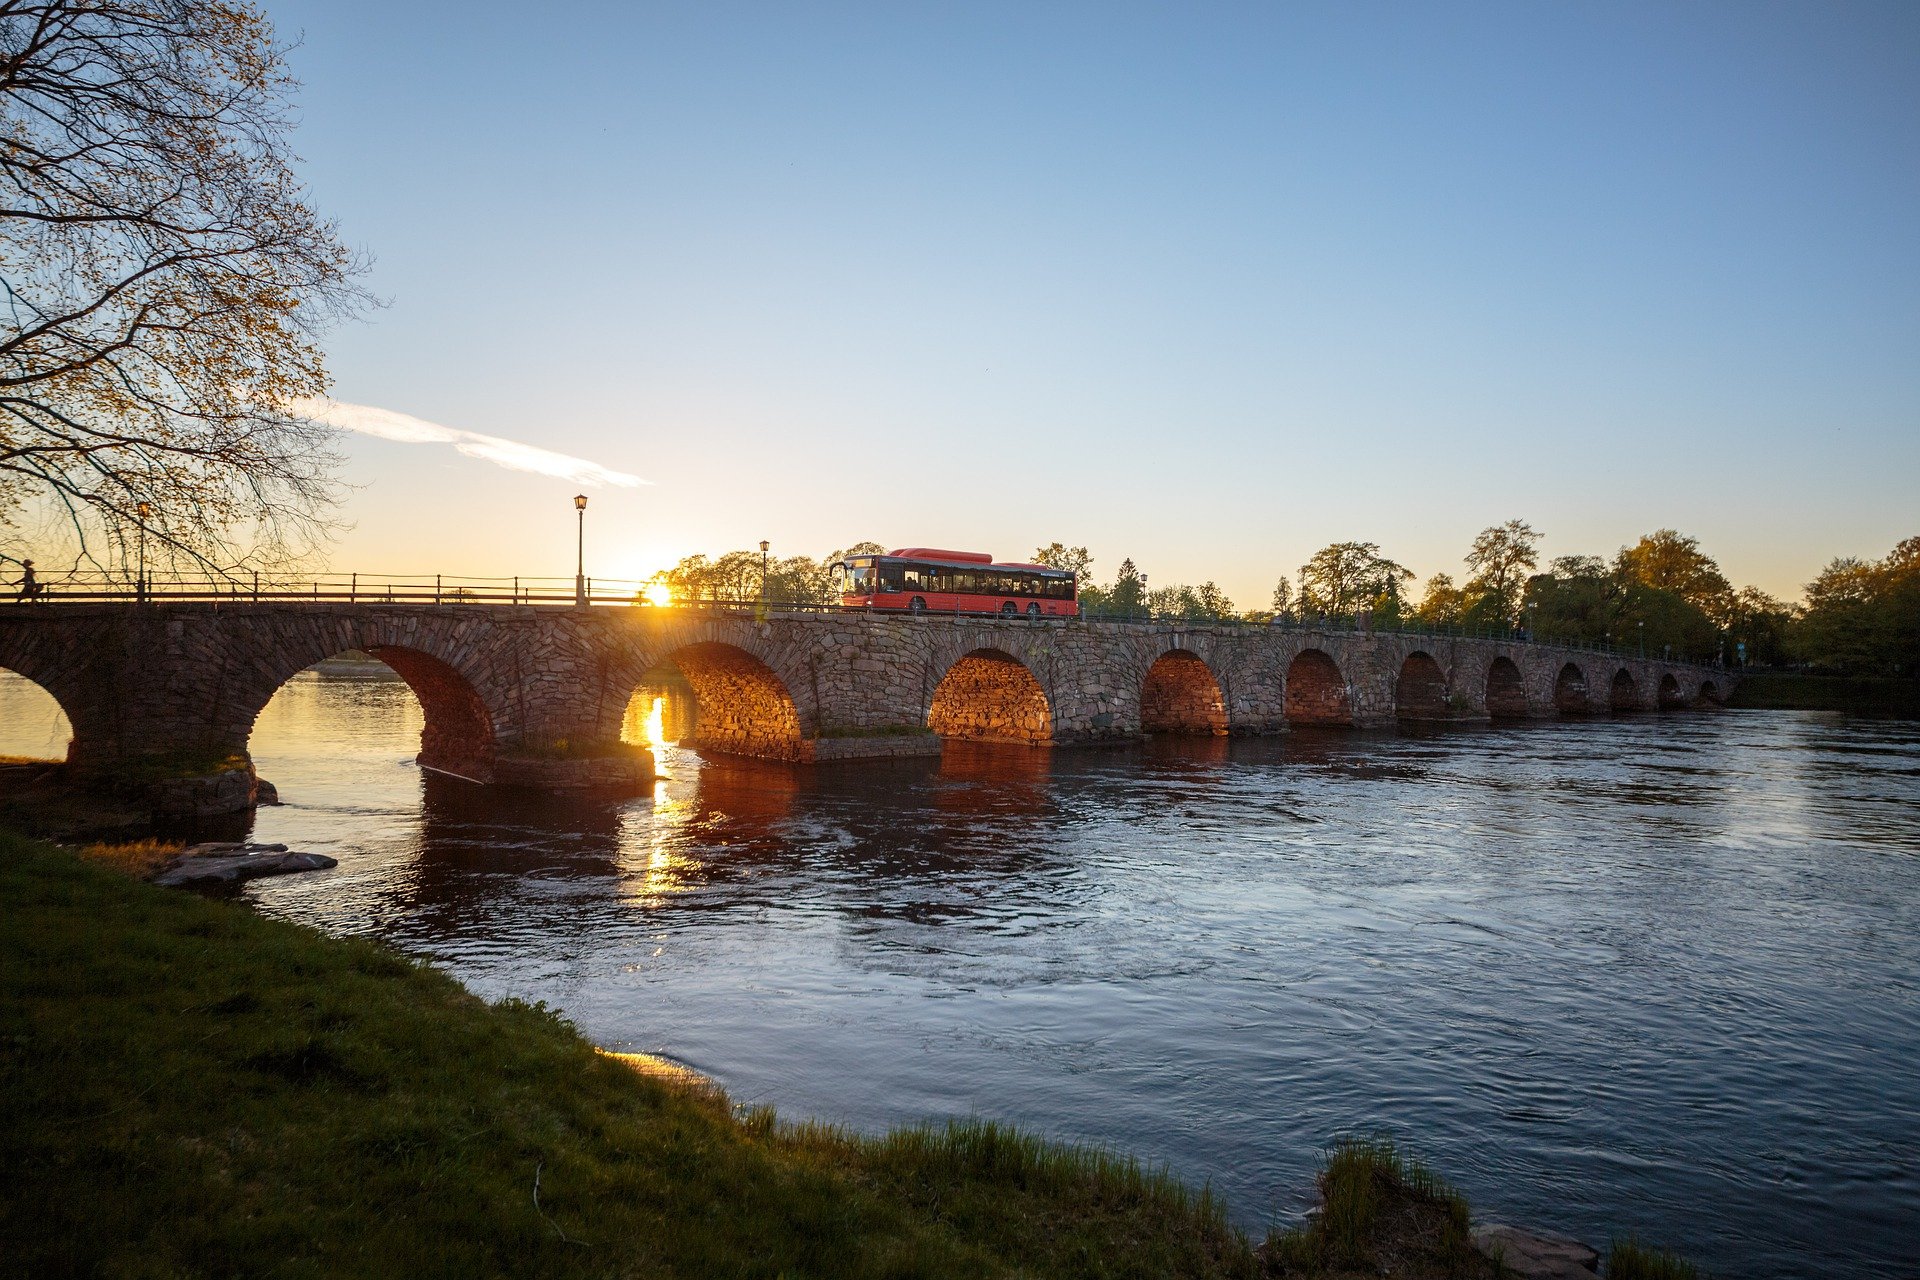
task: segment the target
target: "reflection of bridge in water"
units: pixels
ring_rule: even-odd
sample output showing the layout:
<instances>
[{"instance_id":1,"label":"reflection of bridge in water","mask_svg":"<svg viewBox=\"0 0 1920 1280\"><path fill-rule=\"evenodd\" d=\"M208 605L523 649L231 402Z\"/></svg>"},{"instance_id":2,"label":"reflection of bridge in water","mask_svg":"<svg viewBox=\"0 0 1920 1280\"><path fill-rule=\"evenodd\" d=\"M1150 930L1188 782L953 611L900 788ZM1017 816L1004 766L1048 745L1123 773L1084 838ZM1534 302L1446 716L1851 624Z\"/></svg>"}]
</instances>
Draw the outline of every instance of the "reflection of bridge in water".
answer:
<instances>
[{"instance_id":1,"label":"reflection of bridge in water","mask_svg":"<svg viewBox=\"0 0 1920 1280\"><path fill-rule=\"evenodd\" d=\"M251 725L274 692L295 673L347 650L364 650L396 670L424 708L420 763L471 780L557 789L642 782L646 759L619 746L632 692L663 666L683 677L695 703L694 744L705 750L793 763L936 753L950 740L1062 745L1165 734L1269 733L1297 725L1353 727L1670 710L1723 701L1733 674L1695 665L1521 641L1213 624L778 612L762 617L681 609L556 609L523 605L226 603L0 607L0 664L42 685L60 704L74 728L69 760L84 772L154 756L245 756Z\"/></svg>"}]
</instances>

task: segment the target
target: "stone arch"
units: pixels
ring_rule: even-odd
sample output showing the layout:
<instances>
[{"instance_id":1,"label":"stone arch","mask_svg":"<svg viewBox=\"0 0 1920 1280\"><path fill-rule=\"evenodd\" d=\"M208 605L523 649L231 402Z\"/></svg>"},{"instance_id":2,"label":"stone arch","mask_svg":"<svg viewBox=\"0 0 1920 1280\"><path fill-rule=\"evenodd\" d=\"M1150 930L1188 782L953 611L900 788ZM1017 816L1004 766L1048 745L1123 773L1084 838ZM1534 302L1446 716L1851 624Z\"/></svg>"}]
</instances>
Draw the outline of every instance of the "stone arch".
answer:
<instances>
[{"instance_id":1,"label":"stone arch","mask_svg":"<svg viewBox=\"0 0 1920 1280\"><path fill-rule=\"evenodd\" d=\"M949 667L933 693L927 720L928 727L941 738L1043 744L1053 739L1052 708L1042 686L1023 662L1000 649L982 648L963 655Z\"/></svg>"},{"instance_id":2,"label":"stone arch","mask_svg":"<svg viewBox=\"0 0 1920 1280\"><path fill-rule=\"evenodd\" d=\"M1494 719L1515 719L1528 717L1529 709L1523 677L1517 664L1505 656L1496 656L1488 667L1485 685L1485 700L1489 716Z\"/></svg>"},{"instance_id":3,"label":"stone arch","mask_svg":"<svg viewBox=\"0 0 1920 1280\"><path fill-rule=\"evenodd\" d=\"M786 682L765 662L739 646L719 641L700 641L672 651L661 659L679 670L692 688L695 705L691 746L712 751L760 758L794 761L804 758L805 747L799 711Z\"/></svg>"},{"instance_id":4,"label":"stone arch","mask_svg":"<svg viewBox=\"0 0 1920 1280\"><path fill-rule=\"evenodd\" d=\"M0 690L10 705L10 715L4 724L0 724L0 757L16 756L28 759L66 759L71 752L74 735L72 716L55 692L23 672L0 666ZM50 750L57 750L57 755L44 754Z\"/></svg>"},{"instance_id":5,"label":"stone arch","mask_svg":"<svg viewBox=\"0 0 1920 1280\"><path fill-rule=\"evenodd\" d=\"M1657 689L1657 702L1660 710L1671 710L1683 708L1687 705L1687 700L1676 677L1669 671L1661 676Z\"/></svg>"},{"instance_id":6,"label":"stone arch","mask_svg":"<svg viewBox=\"0 0 1920 1280\"><path fill-rule=\"evenodd\" d=\"M499 751L493 716L471 681L450 663L430 653L404 645L367 643L356 647L393 670L407 684L422 708L423 725L417 761L422 767L476 782L493 782ZM303 665L275 682L264 697L255 698L247 718L246 737L249 741L261 711L287 680L321 662L356 648L346 644Z\"/></svg>"},{"instance_id":7,"label":"stone arch","mask_svg":"<svg viewBox=\"0 0 1920 1280\"><path fill-rule=\"evenodd\" d=\"M1290 723L1316 725L1351 725L1353 721L1350 694L1344 677L1334 659L1322 650L1309 648L1301 651L1289 664L1285 681L1285 716Z\"/></svg>"},{"instance_id":8,"label":"stone arch","mask_svg":"<svg viewBox=\"0 0 1920 1280\"><path fill-rule=\"evenodd\" d=\"M1562 666L1555 679L1553 694L1556 709L1563 714L1578 715L1592 710L1591 694L1585 672L1576 663L1568 662Z\"/></svg>"},{"instance_id":9,"label":"stone arch","mask_svg":"<svg viewBox=\"0 0 1920 1280\"><path fill-rule=\"evenodd\" d=\"M1148 669L1141 689L1141 725L1143 732L1221 736L1228 732L1228 718L1222 688L1207 663L1189 650L1174 649L1161 654Z\"/></svg>"},{"instance_id":10,"label":"stone arch","mask_svg":"<svg viewBox=\"0 0 1920 1280\"><path fill-rule=\"evenodd\" d=\"M1717 706L1722 704L1723 696L1714 681L1709 679L1701 682L1698 689L1696 699L1698 703Z\"/></svg>"},{"instance_id":11,"label":"stone arch","mask_svg":"<svg viewBox=\"0 0 1920 1280\"><path fill-rule=\"evenodd\" d=\"M1421 650L1408 655L1403 662L1395 684L1395 713L1402 720L1428 721L1446 719L1449 711L1447 680L1444 672L1432 656Z\"/></svg>"},{"instance_id":12,"label":"stone arch","mask_svg":"<svg viewBox=\"0 0 1920 1280\"><path fill-rule=\"evenodd\" d=\"M1632 711L1639 708L1636 684L1631 673L1626 668L1620 668L1613 676L1609 691L1609 709L1615 712Z\"/></svg>"}]
</instances>

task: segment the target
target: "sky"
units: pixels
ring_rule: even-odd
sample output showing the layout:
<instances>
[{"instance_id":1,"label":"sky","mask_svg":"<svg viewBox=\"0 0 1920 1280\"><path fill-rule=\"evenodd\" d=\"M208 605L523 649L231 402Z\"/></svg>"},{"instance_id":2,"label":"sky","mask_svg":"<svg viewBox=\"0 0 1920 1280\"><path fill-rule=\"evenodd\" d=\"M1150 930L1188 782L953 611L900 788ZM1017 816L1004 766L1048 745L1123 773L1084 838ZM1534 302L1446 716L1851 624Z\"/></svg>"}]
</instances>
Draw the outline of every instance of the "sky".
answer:
<instances>
[{"instance_id":1,"label":"sky","mask_svg":"<svg viewBox=\"0 0 1920 1280\"><path fill-rule=\"evenodd\" d=\"M567 576L574 569L574 492L587 492L586 569L597 577L638 578L685 555L754 546L818 556L860 540L978 550L1017 560L1053 540L1090 547L1101 581L1131 556L1156 586L1213 579L1244 609L1328 542L1369 540L1420 575L1454 572L1479 529L1518 516L1542 531L1544 555L1611 553L1660 526L1694 534L1734 580L1790 598L1834 555L1879 556L1920 529L1920 7L1910 3L1400 4L518 4L265 0L302 84L295 144L313 200L375 264L367 283L388 305L328 335L335 419L375 433L348 436L348 529L327 556L340 571Z\"/></svg>"}]
</instances>

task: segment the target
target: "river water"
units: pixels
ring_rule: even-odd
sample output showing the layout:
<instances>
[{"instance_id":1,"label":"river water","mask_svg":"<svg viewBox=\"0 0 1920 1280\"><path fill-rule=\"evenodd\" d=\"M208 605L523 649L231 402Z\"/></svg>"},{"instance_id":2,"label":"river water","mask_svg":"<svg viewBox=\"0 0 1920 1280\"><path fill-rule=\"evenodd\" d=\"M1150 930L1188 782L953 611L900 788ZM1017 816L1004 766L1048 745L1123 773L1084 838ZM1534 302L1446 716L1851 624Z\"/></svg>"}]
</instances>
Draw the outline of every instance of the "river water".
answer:
<instances>
[{"instance_id":1,"label":"river water","mask_svg":"<svg viewBox=\"0 0 1920 1280\"><path fill-rule=\"evenodd\" d=\"M950 748L943 758L803 769L712 759L667 745L653 794L620 804L529 803L423 775L413 764L421 713L398 679L306 674L289 683L260 718L252 752L288 803L258 815L256 837L338 855L338 871L257 883L248 893L265 911L429 955L483 996L547 1000L604 1047L665 1055L717 1078L738 1101L869 1130L930 1117L981 1115L1132 1153L1224 1192L1239 1223L1255 1233L1304 1209L1319 1148L1340 1134L1399 1137L1468 1193L1478 1217L1564 1230L1596 1243L1629 1231L1740 1277L1916 1275L1920 1213L1920 724L1800 713L1717 712L1417 734L1293 734L1280 739L1167 741L1110 749ZM629 736L658 743L681 736L689 709L669 690L643 692L629 712Z\"/></svg>"}]
</instances>

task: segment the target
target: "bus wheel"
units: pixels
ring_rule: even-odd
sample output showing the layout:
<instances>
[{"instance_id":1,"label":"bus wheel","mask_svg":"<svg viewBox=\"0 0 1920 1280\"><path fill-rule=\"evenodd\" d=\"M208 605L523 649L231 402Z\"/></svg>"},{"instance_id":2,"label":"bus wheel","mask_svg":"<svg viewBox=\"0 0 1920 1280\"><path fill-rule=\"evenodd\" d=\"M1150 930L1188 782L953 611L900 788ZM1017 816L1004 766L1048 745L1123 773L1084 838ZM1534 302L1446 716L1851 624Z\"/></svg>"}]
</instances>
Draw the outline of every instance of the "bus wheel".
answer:
<instances>
[{"instance_id":1,"label":"bus wheel","mask_svg":"<svg viewBox=\"0 0 1920 1280\"><path fill-rule=\"evenodd\" d=\"M910 612L919 613L925 613L927 606L923 597L915 596L911 598L908 608Z\"/></svg>"},{"instance_id":2,"label":"bus wheel","mask_svg":"<svg viewBox=\"0 0 1920 1280\"><path fill-rule=\"evenodd\" d=\"M1004 601L1001 607L1000 611L1003 616L1012 616L1017 614L1018 610L1018 605L1012 601Z\"/></svg>"},{"instance_id":3,"label":"bus wheel","mask_svg":"<svg viewBox=\"0 0 1920 1280\"><path fill-rule=\"evenodd\" d=\"M1030 602L1026 607L1025 613L1030 617L1039 617L1042 612L1041 606L1036 602Z\"/></svg>"}]
</instances>

